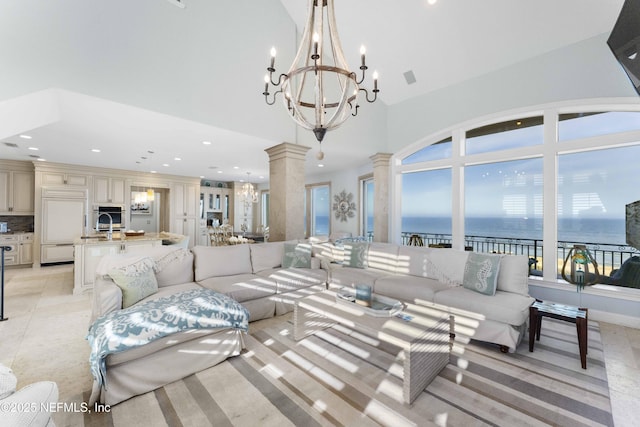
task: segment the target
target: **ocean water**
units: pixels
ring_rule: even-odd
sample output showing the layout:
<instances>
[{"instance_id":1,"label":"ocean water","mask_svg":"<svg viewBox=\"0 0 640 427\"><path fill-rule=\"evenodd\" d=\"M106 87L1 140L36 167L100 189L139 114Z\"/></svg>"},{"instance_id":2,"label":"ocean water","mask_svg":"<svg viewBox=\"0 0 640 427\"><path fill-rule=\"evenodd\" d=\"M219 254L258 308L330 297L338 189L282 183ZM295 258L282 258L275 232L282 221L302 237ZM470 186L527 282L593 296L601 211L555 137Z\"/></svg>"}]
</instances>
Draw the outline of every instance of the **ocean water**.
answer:
<instances>
[{"instance_id":1,"label":"ocean water","mask_svg":"<svg viewBox=\"0 0 640 427\"><path fill-rule=\"evenodd\" d=\"M559 219L558 240L576 243L597 243L604 244L625 245L626 241L625 232L625 219L582 218L582 219ZM542 218L466 218L465 223L465 233L469 236L476 236L542 240L543 236ZM451 217L403 217L401 231L407 233L451 234ZM329 216L316 217L316 234L329 234ZM373 218L369 217L368 223L373 224Z\"/></svg>"},{"instance_id":2,"label":"ocean water","mask_svg":"<svg viewBox=\"0 0 640 427\"><path fill-rule=\"evenodd\" d=\"M593 243L624 245L626 241L625 232L625 219L581 218L583 219L559 219L558 240L570 242ZM466 218L465 223L465 234L469 236L479 236L541 240L543 236L543 229L542 218ZM402 231L409 233L451 234L451 218L443 217L402 217Z\"/></svg>"}]
</instances>

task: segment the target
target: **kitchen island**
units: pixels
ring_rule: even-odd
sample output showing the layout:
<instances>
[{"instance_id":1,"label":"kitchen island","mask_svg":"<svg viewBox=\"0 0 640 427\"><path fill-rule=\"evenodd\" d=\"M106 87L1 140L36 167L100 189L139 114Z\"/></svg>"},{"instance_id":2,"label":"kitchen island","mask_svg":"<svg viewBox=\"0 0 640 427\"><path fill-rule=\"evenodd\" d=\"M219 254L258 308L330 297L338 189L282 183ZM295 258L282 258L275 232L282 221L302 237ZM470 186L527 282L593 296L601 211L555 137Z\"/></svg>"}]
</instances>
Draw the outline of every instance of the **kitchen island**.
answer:
<instances>
[{"instance_id":1,"label":"kitchen island","mask_svg":"<svg viewBox=\"0 0 640 427\"><path fill-rule=\"evenodd\" d=\"M122 232L114 232L111 240L106 238L106 233L94 234L80 237L74 240L74 286L73 293L78 294L86 292L93 289L95 278L95 272L101 258L106 255L124 254L131 253L143 253L147 250L153 247L162 245L164 240L166 240L166 233L146 233L142 235L134 236L127 236Z\"/></svg>"}]
</instances>

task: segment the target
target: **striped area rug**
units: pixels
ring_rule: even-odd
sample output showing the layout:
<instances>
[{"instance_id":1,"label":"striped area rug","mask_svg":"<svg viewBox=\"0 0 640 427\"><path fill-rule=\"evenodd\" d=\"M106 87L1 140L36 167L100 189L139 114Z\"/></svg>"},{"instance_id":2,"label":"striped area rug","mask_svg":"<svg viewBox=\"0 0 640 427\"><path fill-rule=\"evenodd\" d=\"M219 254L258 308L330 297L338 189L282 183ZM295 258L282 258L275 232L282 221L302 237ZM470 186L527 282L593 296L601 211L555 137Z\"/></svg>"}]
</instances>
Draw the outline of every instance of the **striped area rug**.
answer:
<instances>
[{"instance_id":1,"label":"striped area rug","mask_svg":"<svg viewBox=\"0 0 640 427\"><path fill-rule=\"evenodd\" d=\"M528 343L523 342L514 354L501 354L496 346L456 341L449 364L410 407L402 402L401 362L392 349L381 350L373 340L355 335L340 327L331 328L297 342L292 339L292 324L288 322L250 333L246 341L247 349L243 354L185 379L114 406L109 413L83 415L83 425L88 426L209 426L312 426L327 425L350 426L386 425L393 426L477 426L484 425L507 426L613 426L601 340L597 323L590 322L587 371L580 368L575 325L544 317L541 338L532 354L528 350Z\"/></svg>"}]
</instances>

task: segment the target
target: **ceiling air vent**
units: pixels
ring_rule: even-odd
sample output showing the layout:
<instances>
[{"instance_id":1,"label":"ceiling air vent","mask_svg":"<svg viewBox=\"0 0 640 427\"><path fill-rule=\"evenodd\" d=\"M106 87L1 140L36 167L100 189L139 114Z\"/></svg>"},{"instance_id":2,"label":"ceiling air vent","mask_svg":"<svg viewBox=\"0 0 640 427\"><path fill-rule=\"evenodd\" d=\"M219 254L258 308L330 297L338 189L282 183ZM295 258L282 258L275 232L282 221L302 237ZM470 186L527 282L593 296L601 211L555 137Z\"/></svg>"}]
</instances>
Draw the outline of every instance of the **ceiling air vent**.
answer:
<instances>
[{"instance_id":1,"label":"ceiling air vent","mask_svg":"<svg viewBox=\"0 0 640 427\"><path fill-rule=\"evenodd\" d=\"M37 159L41 157L39 155L35 155L31 154L33 155L29 155L29 157Z\"/></svg>"},{"instance_id":2,"label":"ceiling air vent","mask_svg":"<svg viewBox=\"0 0 640 427\"><path fill-rule=\"evenodd\" d=\"M18 148L18 145L14 143L8 142L4 142L5 145L9 147L16 148Z\"/></svg>"},{"instance_id":3,"label":"ceiling air vent","mask_svg":"<svg viewBox=\"0 0 640 427\"><path fill-rule=\"evenodd\" d=\"M416 81L415 75L414 74L412 70L406 71L408 72L403 73L403 75L408 85L415 83Z\"/></svg>"}]
</instances>

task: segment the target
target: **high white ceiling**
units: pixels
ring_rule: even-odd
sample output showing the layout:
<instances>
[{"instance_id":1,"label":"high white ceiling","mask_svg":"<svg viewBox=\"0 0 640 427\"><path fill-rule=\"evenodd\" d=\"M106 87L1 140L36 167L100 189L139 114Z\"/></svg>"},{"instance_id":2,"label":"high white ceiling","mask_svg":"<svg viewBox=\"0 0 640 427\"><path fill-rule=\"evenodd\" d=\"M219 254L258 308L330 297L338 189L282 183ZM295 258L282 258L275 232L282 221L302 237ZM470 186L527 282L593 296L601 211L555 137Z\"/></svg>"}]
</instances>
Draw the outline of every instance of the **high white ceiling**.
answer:
<instances>
[{"instance_id":1,"label":"high white ceiling","mask_svg":"<svg viewBox=\"0 0 640 427\"><path fill-rule=\"evenodd\" d=\"M233 88L255 85L256 96L260 99L260 80L268 59L269 35L251 34L252 28L237 25L243 21L242 8L256 7L252 0L217 0L215 9L207 0L181 0L186 7L182 10L167 0L56 0L1 0L0 5L0 61L12 58L13 69L21 69L19 90L9 80L0 81L0 120L8 120L1 112L21 108L33 119L23 123L41 123L36 128L0 125L0 141L19 145L14 149L0 143L0 159L30 160L29 155L38 155L47 161L201 177L214 180L239 180L251 172L250 180L257 183L268 179L268 159L263 150L280 142L263 137L254 128L246 133L210 124L205 108L198 110L198 102L181 110L180 97L203 98L202 105L214 98L224 104L224 94L210 90L214 74L200 69L200 52L207 52L212 43L229 44L238 52L264 52L262 57L246 58L246 64L225 74L224 87ZM368 65L380 73L381 101L390 106L610 31L624 0L439 0L432 6L425 0L336 0L336 17L343 49L351 66L358 66L360 45L366 45ZM158 55L184 60L184 74L175 76L175 85L157 85L157 75L145 75L140 92L128 90L124 79L106 79L102 73L78 73L87 64L98 64L101 71L112 70L116 76L131 75L132 79L158 61ZM332 159L325 172L352 167L356 158L362 163L372 154L369 150L340 156L340 147L323 144L323 149ZM301 32L306 14L307 0L282 0L281 19L293 19ZM207 14L214 10L237 28L237 35L208 22ZM50 121L36 121L37 104L42 98L51 99ZM180 30L189 37L186 42L168 33L177 18ZM158 99L153 109L141 108L143 95ZM308 156L307 173L318 172L313 150ZM186 82L193 87L203 87L202 93L180 93ZM408 85L402 74L412 70L417 82ZM253 121L253 117L242 117L243 111L238 111L239 120ZM23 102L21 95L40 94ZM218 66L230 68L223 56ZM33 136L29 141L19 137L19 133ZM209 146L202 145L204 139L215 142ZM235 16L224 16L231 7ZM259 76L249 82L247 75ZM293 58L294 51L283 56Z\"/></svg>"}]
</instances>

